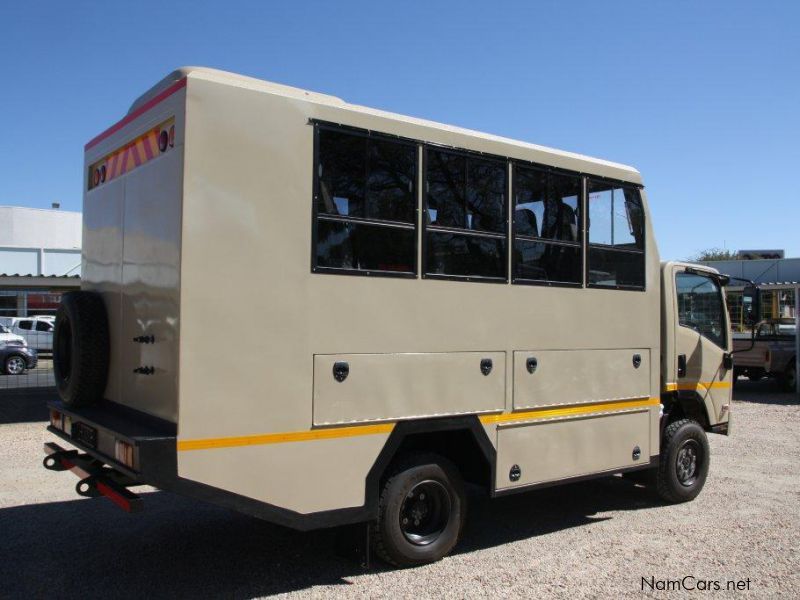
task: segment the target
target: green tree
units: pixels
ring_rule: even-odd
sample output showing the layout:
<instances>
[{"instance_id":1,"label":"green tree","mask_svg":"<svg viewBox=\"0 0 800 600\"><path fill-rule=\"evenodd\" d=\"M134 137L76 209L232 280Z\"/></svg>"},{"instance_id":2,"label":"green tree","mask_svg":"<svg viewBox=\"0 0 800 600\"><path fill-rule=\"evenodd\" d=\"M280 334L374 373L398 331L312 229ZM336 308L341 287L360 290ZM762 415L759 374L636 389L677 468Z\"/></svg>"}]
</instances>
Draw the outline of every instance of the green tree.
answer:
<instances>
[{"instance_id":1,"label":"green tree","mask_svg":"<svg viewBox=\"0 0 800 600\"><path fill-rule=\"evenodd\" d=\"M719 261L724 260L735 260L739 258L737 253L727 250L719 248L710 248L701 251L688 259L691 262Z\"/></svg>"}]
</instances>

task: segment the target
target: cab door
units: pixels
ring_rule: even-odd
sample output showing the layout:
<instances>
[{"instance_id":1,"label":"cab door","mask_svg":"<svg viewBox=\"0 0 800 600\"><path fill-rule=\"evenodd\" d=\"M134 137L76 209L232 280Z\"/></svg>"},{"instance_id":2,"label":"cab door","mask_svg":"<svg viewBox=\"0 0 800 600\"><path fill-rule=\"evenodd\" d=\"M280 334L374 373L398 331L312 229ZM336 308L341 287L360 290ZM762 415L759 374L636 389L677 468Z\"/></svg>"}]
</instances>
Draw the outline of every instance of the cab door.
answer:
<instances>
[{"instance_id":1,"label":"cab door","mask_svg":"<svg viewBox=\"0 0 800 600\"><path fill-rule=\"evenodd\" d=\"M732 390L733 366L730 353L732 343L723 287L715 273L705 271L692 267L676 265L674 271L675 300L674 313L676 317L674 346L676 355L672 385L679 394L699 397L705 404L711 426L728 422Z\"/></svg>"}]
</instances>

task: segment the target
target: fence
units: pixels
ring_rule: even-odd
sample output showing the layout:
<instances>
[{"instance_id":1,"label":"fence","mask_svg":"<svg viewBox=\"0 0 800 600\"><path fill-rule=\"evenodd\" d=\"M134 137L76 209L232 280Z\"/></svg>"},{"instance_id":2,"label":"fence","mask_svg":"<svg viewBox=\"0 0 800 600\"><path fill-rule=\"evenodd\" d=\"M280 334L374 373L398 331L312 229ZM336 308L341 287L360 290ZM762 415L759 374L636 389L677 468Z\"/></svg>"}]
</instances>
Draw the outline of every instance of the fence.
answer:
<instances>
[{"instance_id":1,"label":"fence","mask_svg":"<svg viewBox=\"0 0 800 600\"><path fill-rule=\"evenodd\" d=\"M48 317L34 317L32 318L17 318L0 320L0 394L7 390L27 388L45 388L54 386L52 359L53 320Z\"/></svg>"}]
</instances>

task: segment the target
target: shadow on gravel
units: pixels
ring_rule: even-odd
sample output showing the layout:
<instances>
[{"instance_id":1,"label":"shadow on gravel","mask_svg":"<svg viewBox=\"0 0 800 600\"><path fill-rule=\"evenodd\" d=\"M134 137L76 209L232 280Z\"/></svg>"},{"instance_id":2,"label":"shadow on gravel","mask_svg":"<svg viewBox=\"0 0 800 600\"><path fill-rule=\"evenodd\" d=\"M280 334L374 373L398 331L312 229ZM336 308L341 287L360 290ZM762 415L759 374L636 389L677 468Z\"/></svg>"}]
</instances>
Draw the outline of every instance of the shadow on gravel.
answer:
<instances>
[{"instance_id":1,"label":"shadow on gravel","mask_svg":"<svg viewBox=\"0 0 800 600\"><path fill-rule=\"evenodd\" d=\"M54 388L29 388L24 389L0 390L0 425L14 423L47 421L49 417L46 402L52 399L57 399L57 393Z\"/></svg>"},{"instance_id":2,"label":"shadow on gravel","mask_svg":"<svg viewBox=\"0 0 800 600\"><path fill-rule=\"evenodd\" d=\"M212 597L247 598L283 592L308 590L317 585L351 585L345 578L364 573L355 560L337 554L337 537L341 530L297 532L209 505L160 492L144 494L145 511L137 515L124 514L105 499L85 499L0 509L0 578L3 598L57 597ZM648 492L618 477L491 500L480 496L473 497L466 533L456 552L463 553L602 520L594 517L598 511L643 509L656 505ZM63 473L64 485L74 485L75 478ZM384 568L379 562L373 561L373 573Z\"/></svg>"},{"instance_id":3,"label":"shadow on gravel","mask_svg":"<svg viewBox=\"0 0 800 600\"><path fill-rule=\"evenodd\" d=\"M796 393L782 391L777 381L770 379L763 379L759 381L750 381L740 377L736 382L733 391L733 398L735 401L759 404L787 405L798 404L800 399Z\"/></svg>"}]
</instances>

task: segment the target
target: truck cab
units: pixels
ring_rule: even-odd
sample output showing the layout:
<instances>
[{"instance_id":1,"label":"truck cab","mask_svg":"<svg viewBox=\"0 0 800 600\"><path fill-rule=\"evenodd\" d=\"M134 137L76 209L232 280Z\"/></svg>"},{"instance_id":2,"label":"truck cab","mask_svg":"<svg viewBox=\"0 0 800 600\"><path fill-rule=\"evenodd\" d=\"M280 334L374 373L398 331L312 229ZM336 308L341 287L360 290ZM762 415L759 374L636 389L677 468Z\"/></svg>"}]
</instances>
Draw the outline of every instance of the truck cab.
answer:
<instances>
[{"instance_id":1,"label":"truck cab","mask_svg":"<svg viewBox=\"0 0 800 600\"><path fill-rule=\"evenodd\" d=\"M713 268L682 262L667 262L662 265L662 388L665 411L680 410L691 415L710 430L728 433L730 415L733 375L733 345L724 289L728 279Z\"/></svg>"}]
</instances>

